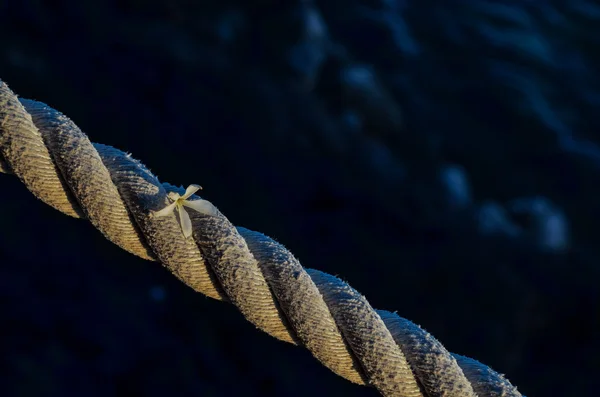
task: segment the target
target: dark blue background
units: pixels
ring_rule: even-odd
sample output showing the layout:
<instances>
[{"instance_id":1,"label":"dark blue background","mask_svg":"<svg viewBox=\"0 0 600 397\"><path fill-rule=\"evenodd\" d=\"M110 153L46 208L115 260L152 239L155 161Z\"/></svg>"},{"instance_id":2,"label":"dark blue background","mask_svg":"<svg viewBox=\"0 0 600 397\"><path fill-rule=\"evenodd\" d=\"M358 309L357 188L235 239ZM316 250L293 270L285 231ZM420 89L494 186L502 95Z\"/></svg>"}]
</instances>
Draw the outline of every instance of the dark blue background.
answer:
<instances>
[{"instance_id":1,"label":"dark blue background","mask_svg":"<svg viewBox=\"0 0 600 397\"><path fill-rule=\"evenodd\" d=\"M71 117L92 140L131 152L163 180L177 185L202 184L204 197L212 201L233 223L268 234L287 246L306 266L337 274L366 296L374 307L393 311L423 326L454 352L476 358L504 374L526 395L589 395L598 389L599 274L600 120L600 6L592 1L472 1L328 0L324 1L172 0L134 1L0 0L0 76L18 95L47 103ZM116 248L84 221L72 220L37 201L14 176L0 175L0 394L4 396L343 396L376 396L375 390L350 384L322 367L306 350L281 343L253 328L233 307L196 294L155 263L143 261Z\"/></svg>"}]
</instances>

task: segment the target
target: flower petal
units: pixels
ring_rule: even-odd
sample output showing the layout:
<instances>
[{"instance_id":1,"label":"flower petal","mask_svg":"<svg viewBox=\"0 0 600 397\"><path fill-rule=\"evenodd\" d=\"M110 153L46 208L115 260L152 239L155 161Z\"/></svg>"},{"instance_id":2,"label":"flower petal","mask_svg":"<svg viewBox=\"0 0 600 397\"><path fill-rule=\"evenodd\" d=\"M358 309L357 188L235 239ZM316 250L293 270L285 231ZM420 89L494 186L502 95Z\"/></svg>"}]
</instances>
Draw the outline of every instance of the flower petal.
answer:
<instances>
[{"instance_id":1,"label":"flower petal","mask_svg":"<svg viewBox=\"0 0 600 397\"><path fill-rule=\"evenodd\" d=\"M163 217L168 215L173 212L174 209L177 203L176 201L167 206L161 210L153 212L153 217Z\"/></svg>"},{"instance_id":2,"label":"flower petal","mask_svg":"<svg viewBox=\"0 0 600 397\"><path fill-rule=\"evenodd\" d=\"M185 192L183 196L181 196L182 199L186 199L199 190L202 189L201 186L200 186L196 184L191 184L193 185L189 185Z\"/></svg>"},{"instance_id":3,"label":"flower petal","mask_svg":"<svg viewBox=\"0 0 600 397\"><path fill-rule=\"evenodd\" d=\"M192 234L192 225L191 220L188 214L184 208L183 209L183 205L178 207L179 212L179 216L183 233L186 238L188 238L193 235Z\"/></svg>"},{"instance_id":4,"label":"flower petal","mask_svg":"<svg viewBox=\"0 0 600 397\"><path fill-rule=\"evenodd\" d=\"M200 200L188 201L190 200L183 201L183 205L187 207L191 208L203 214L213 216L217 215L217 210L215 206L207 200L201 199Z\"/></svg>"}]
</instances>

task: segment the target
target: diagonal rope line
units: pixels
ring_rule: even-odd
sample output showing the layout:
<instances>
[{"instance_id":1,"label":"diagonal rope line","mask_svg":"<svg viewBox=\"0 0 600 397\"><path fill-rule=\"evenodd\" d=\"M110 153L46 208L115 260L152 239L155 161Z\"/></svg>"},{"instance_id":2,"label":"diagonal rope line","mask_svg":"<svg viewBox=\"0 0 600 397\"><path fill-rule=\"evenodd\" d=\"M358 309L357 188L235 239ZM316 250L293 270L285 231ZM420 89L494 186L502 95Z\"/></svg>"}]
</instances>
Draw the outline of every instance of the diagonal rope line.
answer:
<instances>
[{"instance_id":1,"label":"diagonal rope line","mask_svg":"<svg viewBox=\"0 0 600 397\"><path fill-rule=\"evenodd\" d=\"M159 261L178 278L193 289L213 298L233 303L252 324L278 339L306 347L323 364L337 374L354 383L373 386L384 396L471 396L490 397L522 396L503 376L473 359L450 353L432 336L417 325L391 312L373 309L363 296L340 279L314 269L305 269L285 247L263 234L232 225L218 210L213 217L190 210L194 238L184 238L175 213L159 219L150 215L170 204L166 194L173 191L183 195L184 189L161 182L141 163L122 151L109 146L94 143L67 117L43 103L19 98L0 79L0 172L16 175L36 197L65 214L79 218L86 218L108 239L122 248L144 259Z\"/></svg>"}]
</instances>

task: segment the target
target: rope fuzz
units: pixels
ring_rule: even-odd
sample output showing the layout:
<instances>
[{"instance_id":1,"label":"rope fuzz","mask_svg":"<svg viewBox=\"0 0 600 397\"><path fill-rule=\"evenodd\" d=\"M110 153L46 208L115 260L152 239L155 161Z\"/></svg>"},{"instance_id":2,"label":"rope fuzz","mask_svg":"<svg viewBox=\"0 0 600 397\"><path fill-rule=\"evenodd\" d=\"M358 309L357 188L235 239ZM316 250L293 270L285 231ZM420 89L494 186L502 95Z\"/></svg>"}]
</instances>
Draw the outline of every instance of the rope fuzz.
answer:
<instances>
[{"instance_id":1,"label":"rope fuzz","mask_svg":"<svg viewBox=\"0 0 600 397\"><path fill-rule=\"evenodd\" d=\"M193 289L215 299L229 301L237 307L248 321L277 339L304 346L325 366L353 383L374 386L383 396L414 397L459 396L502 397L522 395L503 376L473 359L449 353L436 339L417 325L390 312L373 309L364 296L336 277L313 269L305 269L285 247L263 234L233 225L213 206L210 211L189 211L192 226L191 237L187 239L174 212L165 211L159 216L152 216L173 203L169 198L184 196L185 190L160 181L141 163L122 151L109 146L94 143L66 116L42 103L18 98L0 79L0 172L16 175L36 197L65 214L79 218L87 218L105 237L125 250L145 259L159 261L178 278ZM191 204L201 198L188 195Z\"/></svg>"}]
</instances>

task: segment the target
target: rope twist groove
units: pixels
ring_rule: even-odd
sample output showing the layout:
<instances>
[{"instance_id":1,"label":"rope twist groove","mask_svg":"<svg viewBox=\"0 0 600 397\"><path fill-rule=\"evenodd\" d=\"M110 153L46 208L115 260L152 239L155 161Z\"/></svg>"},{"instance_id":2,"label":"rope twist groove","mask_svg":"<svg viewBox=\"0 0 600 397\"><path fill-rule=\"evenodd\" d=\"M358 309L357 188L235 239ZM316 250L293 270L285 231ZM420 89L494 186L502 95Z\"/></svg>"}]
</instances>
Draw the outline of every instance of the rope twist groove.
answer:
<instances>
[{"instance_id":1,"label":"rope twist groove","mask_svg":"<svg viewBox=\"0 0 600 397\"><path fill-rule=\"evenodd\" d=\"M373 386L384 396L444 396L517 397L522 395L503 376L475 360L448 352L436 339L417 325L391 312L373 309L364 297L340 279L315 269L305 269L285 247L263 234L233 225L218 211L212 216L190 211L194 238L185 239L174 213L160 219L150 215L169 204L168 192L183 194L184 189L160 182L144 165L126 153L109 146L93 143L68 117L40 102L19 98L0 79L0 172L15 174L36 197L65 214L78 218L86 218L109 240L131 253L147 260L159 261L184 283L209 297L233 303L252 324L278 339L306 347L323 364L337 374L354 383Z\"/></svg>"}]
</instances>

